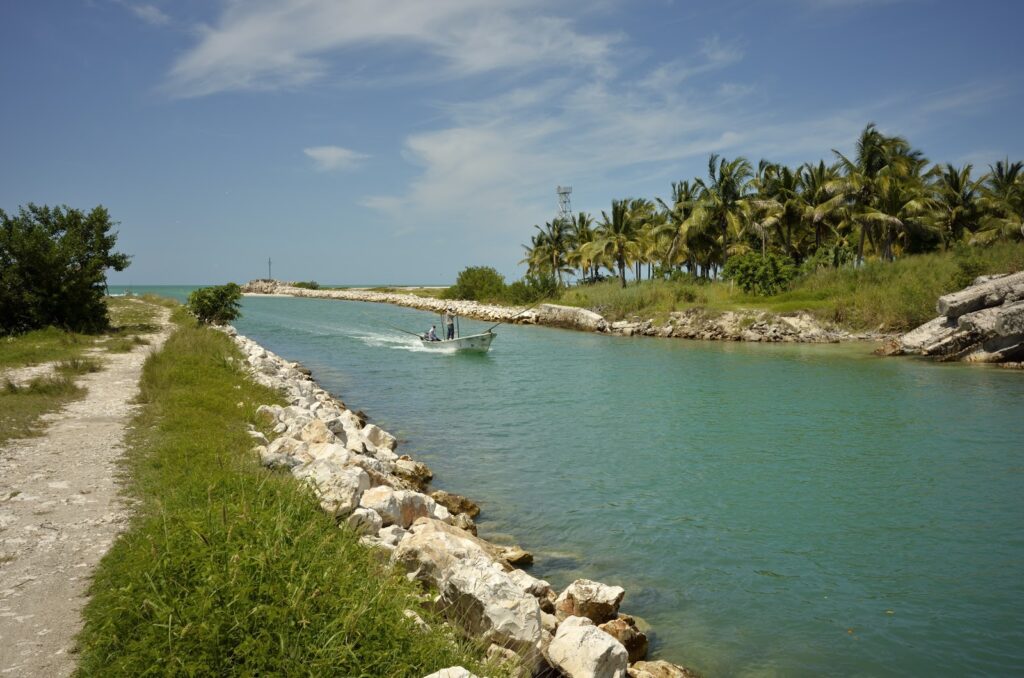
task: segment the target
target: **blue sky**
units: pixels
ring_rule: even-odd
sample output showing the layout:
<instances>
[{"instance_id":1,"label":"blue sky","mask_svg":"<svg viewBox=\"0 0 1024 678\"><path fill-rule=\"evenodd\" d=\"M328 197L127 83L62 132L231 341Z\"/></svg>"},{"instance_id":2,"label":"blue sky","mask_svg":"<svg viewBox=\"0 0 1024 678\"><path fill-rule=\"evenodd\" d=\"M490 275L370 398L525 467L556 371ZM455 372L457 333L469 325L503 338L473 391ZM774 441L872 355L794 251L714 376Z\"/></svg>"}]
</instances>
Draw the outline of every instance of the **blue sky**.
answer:
<instances>
[{"instance_id":1,"label":"blue sky","mask_svg":"<svg viewBox=\"0 0 1024 678\"><path fill-rule=\"evenodd\" d=\"M473 0L180 0L173 2L118 0L5 0L0 8L0 208L11 211L28 202L108 207L119 224L121 250L135 255L132 267L109 278L119 284L216 283L265 276L267 256L273 256L275 277L335 283L444 283L466 265L491 265L510 278L522 274L520 244L528 241L533 226L556 216L556 184L572 184L574 208L598 214L616 197L669 197L671 182L704 174L709 152L796 164L830 157L832 147L847 152L866 122L905 136L933 161L986 165L1004 157L1024 159L1024 49L1019 45L1024 3L921 0L723 0L718 2Z\"/></svg>"}]
</instances>

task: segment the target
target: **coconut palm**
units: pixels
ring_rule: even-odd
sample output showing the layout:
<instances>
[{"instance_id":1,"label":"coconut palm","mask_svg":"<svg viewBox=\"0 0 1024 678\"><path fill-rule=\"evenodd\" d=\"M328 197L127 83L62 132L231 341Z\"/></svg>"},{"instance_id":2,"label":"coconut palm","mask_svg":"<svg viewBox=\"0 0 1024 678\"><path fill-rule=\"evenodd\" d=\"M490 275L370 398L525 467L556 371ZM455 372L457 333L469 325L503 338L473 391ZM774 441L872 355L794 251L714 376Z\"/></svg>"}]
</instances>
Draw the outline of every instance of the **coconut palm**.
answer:
<instances>
[{"instance_id":1,"label":"coconut palm","mask_svg":"<svg viewBox=\"0 0 1024 678\"><path fill-rule=\"evenodd\" d=\"M709 260L705 262L705 271L712 265L724 266L730 242L730 233L736 236L742 233L749 218L751 207L749 190L749 182L754 173L750 163L742 157L729 161L711 153L708 163L708 180L697 179L696 183L699 188L699 199L696 207L688 220L688 227L696 238L712 239L715 247Z\"/></svg>"},{"instance_id":2,"label":"coconut palm","mask_svg":"<svg viewBox=\"0 0 1024 678\"><path fill-rule=\"evenodd\" d=\"M951 163L933 169L934 181L930 187L935 206L934 221L936 227L941 233L946 249L953 243L962 241L966 233L971 233L978 229L982 215L980 181L971 179L972 165L968 163L960 169L955 168Z\"/></svg>"},{"instance_id":3,"label":"coconut palm","mask_svg":"<svg viewBox=\"0 0 1024 678\"><path fill-rule=\"evenodd\" d=\"M665 257L662 264L665 269L676 265L678 253L685 249L689 255L688 238L689 228L687 222L694 210L699 192L697 184L685 180L672 183L673 201L671 207L659 198L657 200L664 210L664 222L660 233L670 235L670 243Z\"/></svg>"},{"instance_id":4,"label":"coconut palm","mask_svg":"<svg viewBox=\"0 0 1024 678\"><path fill-rule=\"evenodd\" d=\"M926 162L923 158L917 158L909 163L895 163L882 170L876 178L874 202L860 213L859 218L865 222L874 225L880 234L882 260L894 261L894 243L900 239L905 246L910 244L914 236L922 236L930 231L929 217L934 215L935 203L928 197L922 172Z\"/></svg>"},{"instance_id":5,"label":"coconut palm","mask_svg":"<svg viewBox=\"0 0 1024 678\"><path fill-rule=\"evenodd\" d=\"M622 287L626 286L625 270L635 257L637 252L637 222L633 219L629 209L629 200L613 200L610 215L602 210L602 219L597 228L594 239L587 247L591 249L594 254L601 253L609 257L617 269Z\"/></svg>"},{"instance_id":6,"label":"coconut palm","mask_svg":"<svg viewBox=\"0 0 1024 678\"><path fill-rule=\"evenodd\" d=\"M817 251L822 245L822 234L827 229L833 230L843 218L844 196L835 194L827 188L840 177L838 165L826 166L822 160L817 165L806 163L801 170L803 218L806 225L814 234L814 250Z\"/></svg>"},{"instance_id":7,"label":"coconut palm","mask_svg":"<svg viewBox=\"0 0 1024 678\"><path fill-rule=\"evenodd\" d=\"M987 214L982 221L982 227L973 240L982 244L999 239L1024 239L1024 163L1020 162L1011 163L1007 160L996 162L984 179L981 203Z\"/></svg>"},{"instance_id":8,"label":"coconut palm","mask_svg":"<svg viewBox=\"0 0 1024 678\"><path fill-rule=\"evenodd\" d=\"M593 218L585 212L580 212L573 220L570 226L571 249L567 255L567 262L572 266L578 267L580 271L580 278L586 280L588 276L588 272L594 261L586 256L584 247L594 239Z\"/></svg>"}]
</instances>

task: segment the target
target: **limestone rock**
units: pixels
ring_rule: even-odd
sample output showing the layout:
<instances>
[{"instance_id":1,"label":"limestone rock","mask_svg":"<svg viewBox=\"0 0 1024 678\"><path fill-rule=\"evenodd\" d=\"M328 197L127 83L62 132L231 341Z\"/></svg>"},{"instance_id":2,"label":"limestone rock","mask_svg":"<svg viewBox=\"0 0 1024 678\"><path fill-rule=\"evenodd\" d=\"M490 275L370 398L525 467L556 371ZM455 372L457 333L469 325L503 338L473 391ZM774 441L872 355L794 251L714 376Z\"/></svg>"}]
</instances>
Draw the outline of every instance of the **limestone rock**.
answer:
<instances>
[{"instance_id":1,"label":"limestone rock","mask_svg":"<svg viewBox=\"0 0 1024 678\"><path fill-rule=\"evenodd\" d=\"M399 476L417 487L423 488L433 477L432 471L424 464L411 459L406 456L402 456L397 460L393 462L395 475Z\"/></svg>"},{"instance_id":2,"label":"limestone rock","mask_svg":"<svg viewBox=\"0 0 1024 678\"><path fill-rule=\"evenodd\" d=\"M393 451L397 446L397 439L392 435L373 424L367 424L362 430L363 437L370 442L377 448L385 448Z\"/></svg>"},{"instance_id":3,"label":"limestone rock","mask_svg":"<svg viewBox=\"0 0 1024 678\"><path fill-rule=\"evenodd\" d=\"M360 507L353 510L351 514L347 518L346 522L357 534L364 535L377 535L382 526L382 519L374 510Z\"/></svg>"},{"instance_id":4,"label":"limestone rock","mask_svg":"<svg viewBox=\"0 0 1024 678\"><path fill-rule=\"evenodd\" d=\"M962 290L940 297L936 306L937 310L940 315L955 319L962 315L979 309L1002 304L1008 296L1016 300L1022 298L1016 295L1024 294L1024 271L1009 275L1003 276L983 282L977 285L972 285Z\"/></svg>"},{"instance_id":5,"label":"limestone rock","mask_svg":"<svg viewBox=\"0 0 1024 678\"><path fill-rule=\"evenodd\" d=\"M486 556L460 560L446 572L439 586L445 614L455 621L469 633L490 642L522 652L531 650L541 639L540 608L535 598L522 592L499 566Z\"/></svg>"},{"instance_id":6,"label":"limestone rock","mask_svg":"<svg viewBox=\"0 0 1024 678\"><path fill-rule=\"evenodd\" d=\"M333 443L337 440L334 434L328 428L324 421L320 419L313 419L300 431L299 440L310 443Z\"/></svg>"},{"instance_id":7,"label":"limestone rock","mask_svg":"<svg viewBox=\"0 0 1024 678\"><path fill-rule=\"evenodd\" d=\"M533 563L533 555L520 547L514 546L509 546L501 547L500 552L500 556L510 564L517 567L527 566Z\"/></svg>"},{"instance_id":8,"label":"limestone rock","mask_svg":"<svg viewBox=\"0 0 1024 678\"><path fill-rule=\"evenodd\" d=\"M535 317L538 322L548 325L552 325L594 332L604 330L608 322L601 315L586 309L553 304L541 304L535 310Z\"/></svg>"},{"instance_id":9,"label":"limestone rock","mask_svg":"<svg viewBox=\"0 0 1024 678\"><path fill-rule=\"evenodd\" d=\"M611 586L585 579L577 579L564 590L558 597L555 603L556 616L561 620L571 616L587 617L596 624L608 621L615 617L625 592L621 587Z\"/></svg>"},{"instance_id":10,"label":"limestone rock","mask_svg":"<svg viewBox=\"0 0 1024 678\"><path fill-rule=\"evenodd\" d=\"M346 516L358 506L363 493L370 488L369 478L363 470L356 467L343 467L328 460L314 460L292 470L295 477L313 486L320 500L321 509L337 517Z\"/></svg>"},{"instance_id":11,"label":"limestone rock","mask_svg":"<svg viewBox=\"0 0 1024 678\"><path fill-rule=\"evenodd\" d=\"M426 678L479 678L463 667L459 666L442 669L423 677Z\"/></svg>"},{"instance_id":12,"label":"limestone rock","mask_svg":"<svg viewBox=\"0 0 1024 678\"><path fill-rule=\"evenodd\" d=\"M626 649L616 640L593 625L592 621L584 617L570 616L561 622L547 650L547 656L555 666L572 678L627 678L628 658Z\"/></svg>"},{"instance_id":13,"label":"limestone rock","mask_svg":"<svg viewBox=\"0 0 1024 678\"><path fill-rule=\"evenodd\" d=\"M403 538L393 556L393 562L402 566L413 578L437 585L451 569L455 567L459 561L472 558L486 557L493 560L497 557L495 547L460 529L431 518L421 518L413 524L409 534Z\"/></svg>"},{"instance_id":14,"label":"limestone rock","mask_svg":"<svg viewBox=\"0 0 1024 678\"><path fill-rule=\"evenodd\" d=\"M598 627L616 639L626 648L630 664L644 659L647 655L649 644L647 636L638 629L634 619L628 615L621 615L616 619L606 622Z\"/></svg>"},{"instance_id":15,"label":"limestone rock","mask_svg":"<svg viewBox=\"0 0 1024 678\"><path fill-rule=\"evenodd\" d=\"M633 664L629 670L629 674L630 678L700 678L700 674L684 667L673 664L663 660L657 660L655 661L639 661Z\"/></svg>"},{"instance_id":16,"label":"limestone rock","mask_svg":"<svg viewBox=\"0 0 1024 678\"><path fill-rule=\"evenodd\" d=\"M453 515L450 524L465 530L473 535L477 535L478 531L475 522L465 513Z\"/></svg>"},{"instance_id":17,"label":"limestone rock","mask_svg":"<svg viewBox=\"0 0 1024 678\"><path fill-rule=\"evenodd\" d=\"M471 500L463 496L442 490L435 490L430 495L436 502L446 507L451 513L456 515L463 514L467 515L471 518L476 518L480 512L479 506Z\"/></svg>"}]
</instances>

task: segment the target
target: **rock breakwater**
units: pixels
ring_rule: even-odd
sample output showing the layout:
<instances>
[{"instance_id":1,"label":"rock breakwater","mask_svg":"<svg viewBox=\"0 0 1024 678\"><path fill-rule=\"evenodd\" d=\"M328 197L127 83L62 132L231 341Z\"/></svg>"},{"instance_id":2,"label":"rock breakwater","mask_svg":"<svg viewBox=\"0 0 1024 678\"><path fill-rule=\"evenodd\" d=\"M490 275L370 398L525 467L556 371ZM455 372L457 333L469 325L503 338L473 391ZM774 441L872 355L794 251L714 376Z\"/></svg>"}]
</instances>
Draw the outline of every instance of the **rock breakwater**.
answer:
<instances>
[{"instance_id":1,"label":"rock breakwater","mask_svg":"<svg viewBox=\"0 0 1024 678\"><path fill-rule=\"evenodd\" d=\"M312 488L324 513L361 535L360 541L380 554L381 558L404 569L411 580L422 582L432 597L433 607L467 634L490 644L488 656L512 660L523 675L608 676L695 675L684 668L663 662L644 662L648 641L631 617L618 612L625 590L580 578L558 593L547 583L514 566L533 559L519 547L500 547L476 536L474 519L481 509L467 498L441 491L427 492L433 473L422 463L398 452L398 440L319 386L300 364L282 359L229 327L224 329L243 353L247 370L253 380L283 393L289 405L261 405L256 413L272 431L270 437L253 429L254 451L266 467L289 473ZM434 675L471 676L464 668L453 667Z\"/></svg>"},{"instance_id":2,"label":"rock breakwater","mask_svg":"<svg viewBox=\"0 0 1024 678\"><path fill-rule=\"evenodd\" d=\"M960 360L969 362L998 363L1019 367L1024 359L1024 271L1010 274L979 277L963 290L940 297L936 306L939 316L895 340L879 351L887 355L923 355L946 361Z\"/></svg>"},{"instance_id":3,"label":"rock breakwater","mask_svg":"<svg viewBox=\"0 0 1024 678\"><path fill-rule=\"evenodd\" d=\"M623 336L644 336L691 339L760 342L833 343L856 340L877 340L885 336L874 333L855 334L821 322L808 313L775 314L761 311L728 311L716 313L700 308L671 313L666 323L657 323L653 320L636 318L611 322L596 312L582 308L553 304L542 304L524 311L519 308L462 300L445 300L408 294L361 289L313 290L267 280L254 280L243 286L243 292L250 294L267 294L393 304L438 313L452 307L457 315L486 321L522 324L535 324Z\"/></svg>"}]
</instances>

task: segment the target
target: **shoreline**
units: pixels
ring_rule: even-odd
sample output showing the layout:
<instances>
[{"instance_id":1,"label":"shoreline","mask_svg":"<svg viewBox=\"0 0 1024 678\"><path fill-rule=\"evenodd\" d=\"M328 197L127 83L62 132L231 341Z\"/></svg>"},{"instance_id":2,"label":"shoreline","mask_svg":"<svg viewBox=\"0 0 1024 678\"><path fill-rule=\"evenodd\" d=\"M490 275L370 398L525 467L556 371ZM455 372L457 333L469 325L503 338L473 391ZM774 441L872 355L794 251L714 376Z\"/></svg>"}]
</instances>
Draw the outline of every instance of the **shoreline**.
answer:
<instances>
[{"instance_id":1,"label":"shoreline","mask_svg":"<svg viewBox=\"0 0 1024 678\"><path fill-rule=\"evenodd\" d=\"M606 669L639 675L694 676L692 671L662 660L645 661L649 642L632 617L618 611L626 590L581 578L557 594L547 582L518 569L533 563L532 555L515 546L498 545L477 537L474 519L480 508L469 498L428 487L434 473L424 464L397 452L398 440L321 387L301 364L285 360L230 327L223 328L245 357L245 369L254 381L285 393L289 407L261 405L257 411L279 435L272 440L251 430L262 464L269 468L289 471L296 479L308 483L320 499L320 507L361 534L360 542L379 551L384 561L406 568L408 576L440 591L434 602L453 620L458 620L469 635L491 643L487 656L503 656L535 671L554 666L570 676L588 674L580 667L597 662Z\"/></svg>"},{"instance_id":2,"label":"shoreline","mask_svg":"<svg viewBox=\"0 0 1024 678\"><path fill-rule=\"evenodd\" d=\"M525 310L506 306L463 300L448 300L389 292L377 292L363 289L317 290L296 287L274 281L251 281L242 287L245 296L297 297L392 304L440 314L451 306L459 316L491 322L506 322L516 324L532 324L619 336L634 336L721 341L741 341L759 343L806 343L879 342L896 338L894 334L871 332L855 333L833 326L824 325L809 313L778 314L762 311L728 311L713 313L701 308L672 312L665 324L655 324L653 320L636 319L611 322L595 312L582 308L544 303Z\"/></svg>"}]
</instances>

